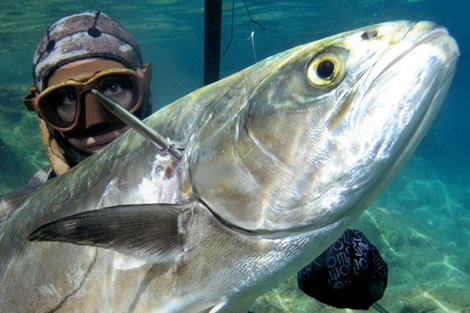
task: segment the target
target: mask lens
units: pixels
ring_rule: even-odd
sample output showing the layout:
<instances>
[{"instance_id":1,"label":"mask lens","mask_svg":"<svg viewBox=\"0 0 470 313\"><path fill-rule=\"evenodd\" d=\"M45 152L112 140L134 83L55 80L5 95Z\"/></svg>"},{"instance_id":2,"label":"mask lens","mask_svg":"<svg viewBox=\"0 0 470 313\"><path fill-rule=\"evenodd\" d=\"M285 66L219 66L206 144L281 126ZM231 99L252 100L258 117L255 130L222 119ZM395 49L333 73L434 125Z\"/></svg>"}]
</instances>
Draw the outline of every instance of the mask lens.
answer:
<instances>
[{"instance_id":1,"label":"mask lens","mask_svg":"<svg viewBox=\"0 0 470 313\"><path fill-rule=\"evenodd\" d=\"M43 117L51 124L60 128L66 128L71 126L74 122L76 118L77 112L78 94L77 96L76 89L72 86L64 86L66 87L59 88L46 93L39 100L39 109Z\"/></svg>"},{"instance_id":2,"label":"mask lens","mask_svg":"<svg viewBox=\"0 0 470 313\"><path fill-rule=\"evenodd\" d=\"M121 104L124 107L131 112L135 112L138 108L140 95L138 85L135 77L131 75L127 74L114 74L101 77L97 80L96 88L104 94L109 97Z\"/></svg>"}]
</instances>

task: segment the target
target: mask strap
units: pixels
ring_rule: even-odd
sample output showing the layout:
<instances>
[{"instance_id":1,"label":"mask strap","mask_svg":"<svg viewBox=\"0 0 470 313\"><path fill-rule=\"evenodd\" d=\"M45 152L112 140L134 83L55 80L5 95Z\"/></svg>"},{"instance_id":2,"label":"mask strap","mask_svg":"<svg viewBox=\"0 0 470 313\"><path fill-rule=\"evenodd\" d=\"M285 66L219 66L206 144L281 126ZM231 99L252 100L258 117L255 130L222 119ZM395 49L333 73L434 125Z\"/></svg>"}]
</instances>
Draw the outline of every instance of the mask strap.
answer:
<instances>
[{"instance_id":1,"label":"mask strap","mask_svg":"<svg viewBox=\"0 0 470 313\"><path fill-rule=\"evenodd\" d=\"M28 94L23 98L23 101L25 105L29 111L35 111L35 101L37 92L37 88L33 85L29 90Z\"/></svg>"}]
</instances>

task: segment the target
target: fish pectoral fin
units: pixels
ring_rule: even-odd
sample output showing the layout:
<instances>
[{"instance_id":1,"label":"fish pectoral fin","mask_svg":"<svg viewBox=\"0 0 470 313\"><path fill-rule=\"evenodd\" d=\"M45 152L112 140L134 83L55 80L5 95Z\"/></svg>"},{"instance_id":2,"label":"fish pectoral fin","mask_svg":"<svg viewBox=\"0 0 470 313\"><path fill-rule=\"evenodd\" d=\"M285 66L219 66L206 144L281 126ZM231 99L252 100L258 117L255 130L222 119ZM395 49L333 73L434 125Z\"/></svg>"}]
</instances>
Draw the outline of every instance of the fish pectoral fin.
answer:
<instances>
[{"instance_id":1,"label":"fish pectoral fin","mask_svg":"<svg viewBox=\"0 0 470 313\"><path fill-rule=\"evenodd\" d=\"M196 203L188 203L186 204L150 204L117 206L88 211L65 217L39 227L29 235L28 240L33 241L55 241L111 249L130 256L143 259L148 262L155 263L161 263L171 260L183 251L185 237L184 230L184 223L191 215Z\"/></svg>"}]
</instances>

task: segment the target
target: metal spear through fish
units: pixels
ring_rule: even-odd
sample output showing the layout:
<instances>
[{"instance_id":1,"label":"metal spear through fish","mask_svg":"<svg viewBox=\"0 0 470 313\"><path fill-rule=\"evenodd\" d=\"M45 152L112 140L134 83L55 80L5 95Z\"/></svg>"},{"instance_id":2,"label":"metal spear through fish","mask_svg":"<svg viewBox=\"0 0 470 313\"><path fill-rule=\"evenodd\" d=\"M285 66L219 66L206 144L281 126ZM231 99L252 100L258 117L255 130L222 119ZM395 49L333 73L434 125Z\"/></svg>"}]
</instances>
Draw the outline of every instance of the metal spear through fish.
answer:
<instances>
[{"instance_id":1,"label":"metal spear through fish","mask_svg":"<svg viewBox=\"0 0 470 313\"><path fill-rule=\"evenodd\" d=\"M173 157L134 130L128 131L117 140L63 175L39 187L20 207L9 214L0 231L0 312L98 312L225 313L246 312L254 299L303 267L335 241L387 186L416 148L439 110L453 77L459 53L457 45L444 28L429 22L400 21L370 26L303 45L273 56L223 80L195 91L152 115L143 123L182 149L181 160Z\"/></svg>"},{"instance_id":2,"label":"metal spear through fish","mask_svg":"<svg viewBox=\"0 0 470 313\"><path fill-rule=\"evenodd\" d=\"M155 144L163 153L168 152L173 158L177 162L181 161L182 156L180 152L175 148L164 138L154 130L148 126L114 100L95 89L92 89L91 92L97 97L100 102L106 109L112 113L122 121L134 129L146 138Z\"/></svg>"}]
</instances>

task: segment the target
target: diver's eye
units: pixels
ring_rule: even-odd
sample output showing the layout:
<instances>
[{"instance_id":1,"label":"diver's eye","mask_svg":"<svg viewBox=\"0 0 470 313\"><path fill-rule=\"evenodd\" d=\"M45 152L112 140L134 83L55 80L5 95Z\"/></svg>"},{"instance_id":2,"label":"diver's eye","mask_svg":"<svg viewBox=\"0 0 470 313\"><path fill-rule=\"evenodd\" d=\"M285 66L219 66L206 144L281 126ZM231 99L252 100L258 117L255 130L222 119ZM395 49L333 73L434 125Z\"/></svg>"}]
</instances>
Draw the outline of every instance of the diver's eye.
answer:
<instances>
[{"instance_id":1,"label":"diver's eye","mask_svg":"<svg viewBox=\"0 0 470 313\"><path fill-rule=\"evenodd\" d=\"M330 53L325 53L317 56L313 59L310 62L307 69L307 76L309 83L315 86L329 86L335 83L336 79L342 71L342 61L339 57L334 54Z\"/></svg>"},{"instance_id":2,"label":"diver's eye","mask_svg":"<svg viewBox=\"0 0 470 313\"><path fill-rule=\"evenodd\" d=\"M100 90L107 95L113 95L118 93L121 92L122 88L121 84L117 81L111 80L107 80L103 81L100 87Z\"/></svg>"}]
</instances>

